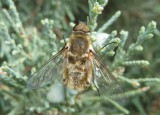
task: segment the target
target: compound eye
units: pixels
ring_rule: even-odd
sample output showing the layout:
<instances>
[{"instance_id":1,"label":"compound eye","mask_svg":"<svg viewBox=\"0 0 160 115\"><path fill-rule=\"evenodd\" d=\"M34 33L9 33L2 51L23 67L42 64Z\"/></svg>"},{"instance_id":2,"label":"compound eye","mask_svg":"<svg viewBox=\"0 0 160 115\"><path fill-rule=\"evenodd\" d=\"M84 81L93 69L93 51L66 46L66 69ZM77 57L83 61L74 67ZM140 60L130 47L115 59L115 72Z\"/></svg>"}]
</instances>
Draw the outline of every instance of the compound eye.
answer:
<instances>
[{"instance_id":1,"label":"compound eye","mask_svg":"<svg viewBox=\"0 0 160 115\"><path fill-rule=\"evenodd\" d=\"M89 28L86 24L85 22L81 22L81 21L73 27L73 31L80 31L86 33L90 32Z\"/></svg>"},{"instance_id":2,"label":"compound eye","mask_svg":"<svg viewBox=\"0 0 160 115\"><path fill-rule=\"evenodd\" d=\"M82 29L83 32L86 33L90 32L90 30L88 26L86 25L84 25Z\"/></svg>"}]
</instances>

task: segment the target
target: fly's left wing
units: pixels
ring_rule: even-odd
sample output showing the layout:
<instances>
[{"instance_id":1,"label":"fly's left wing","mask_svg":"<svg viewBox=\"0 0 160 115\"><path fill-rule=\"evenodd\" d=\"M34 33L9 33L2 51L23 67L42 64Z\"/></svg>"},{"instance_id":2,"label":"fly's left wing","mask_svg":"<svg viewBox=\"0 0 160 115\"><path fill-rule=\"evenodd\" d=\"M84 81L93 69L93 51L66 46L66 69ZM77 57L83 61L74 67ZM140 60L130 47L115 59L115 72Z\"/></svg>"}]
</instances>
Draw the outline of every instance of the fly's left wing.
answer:
<instances>
[{"instance_id":1,"label":"fly's left wing","mask_svg":"<svg viewBox=\"0 0 160 115\"><path fill-rule=\"evenodd\" d=\"M108 67L104 65L100 59L96 54L97 53L92 52L92 54L94 57L94 59L92 59L93 66L94 76L93 76L97 83L98 87L98 88L100 95L104 95L112 99L114 99L114 96L116 99L116 96L120 96L120 99L122 99L122 101L125 101L126 99L124 91L122 90L117 79L116 79L108 68Z\"/></svg>"},{"instance_id":2,"label":"fly's left wing","mask_svg":"<svg viewBox=\"0 0 160 115\"><path fill-rule=\"evenodd\" d=\"M53 56L40 67L31 77L27 83L27 88L32 89L34 89L39 88L39 87L52 81L55 80L61 76L62 78L62 67L63 57L62 53L66 50L65 47L65 45L58 53Z\"/></svg>"}]
</instances>

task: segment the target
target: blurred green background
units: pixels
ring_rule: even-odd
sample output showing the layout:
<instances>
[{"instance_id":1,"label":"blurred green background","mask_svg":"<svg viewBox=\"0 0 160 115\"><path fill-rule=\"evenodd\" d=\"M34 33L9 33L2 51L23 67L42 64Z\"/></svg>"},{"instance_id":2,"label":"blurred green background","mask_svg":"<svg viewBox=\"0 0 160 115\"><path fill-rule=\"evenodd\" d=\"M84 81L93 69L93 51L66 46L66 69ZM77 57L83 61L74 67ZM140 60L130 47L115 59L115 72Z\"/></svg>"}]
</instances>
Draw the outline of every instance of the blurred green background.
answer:
<instances>
[{"instance_id":1,"label":"blurred green background","mask_svg":"<svg viewBox=\"0 0 160 115\"><path fill-rule=\"evenodd\" d=\"M160 64L160 1L158 0L99 0L25 0L0 0L0 115L80 115L124 115L128 114L133 115L160 115ZM112 40L121 40L118 47L115 45L108 47L99 54L105 64L109 65L112 72L118 79L126 95L127 99L125 103L116 103L116 100L109 100L104 97L100 99L95 95L88 96L86 92L92 92L92 89L86 91L81 93L74 92L67 89L61 84L55 83L36 90L28 90L26 87L26 83L35 69L44 63L52 55L59 51L63 45L63 36L67 41L72 31L72 28L79 20L87 22L92 31L91 36L96 50L103 45L96 45L97 37L107 38L105 37L109 35L109 39L104 43L106 43ZM90 18L86 19L88 15Z\"/></svg>"}]
</instances>

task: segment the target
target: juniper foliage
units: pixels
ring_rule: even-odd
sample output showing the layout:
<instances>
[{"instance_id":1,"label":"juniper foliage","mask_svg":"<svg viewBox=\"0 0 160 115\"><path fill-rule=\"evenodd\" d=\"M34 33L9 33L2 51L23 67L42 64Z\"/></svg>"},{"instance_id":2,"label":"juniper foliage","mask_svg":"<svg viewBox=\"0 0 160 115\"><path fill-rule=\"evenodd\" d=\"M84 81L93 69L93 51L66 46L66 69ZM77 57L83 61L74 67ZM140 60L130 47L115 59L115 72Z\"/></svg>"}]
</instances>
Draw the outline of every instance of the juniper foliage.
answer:
<instances>
[{"instance_id":1,"label":"juniper foliage","mask_svg":"<svg viewBox=\"0 0 160 115\"><path fill-rule=\"evenodd\" d=\"M146 0L139 1L137 0L133 0L133 2L125 0L118 1L98 0L73 0L34 0L36 1L28 0L24 1L16 0L1 0L0 3L0 79L0 115L34 115L38 115L42 114L47 115L69 114L96 115L106 114L113 115L136 114L145 115L149 114L154 115L160 114L159 107L160 109L160 91L159 87L160 79L159 75L160 59L159 47L160 39L159 41L160 34L158 21L159 17L160 2L157 0L152 1ZM26 84L32 73L48 59L62 48L64 43L63 38L65 38L67 42L72 31L72 28L78 20L86 21L91 30L91 36L94 48L97 50L101 48L104 44L115 42L107 46L99 52L99 55L105 64L110 66L112 73L116 76L125 92L127 99L125 103L118 103L115 99L123 99L117 95L115 95L113 100L105 96L100 97L96 95L87 96L87 92L92 92L94 88L80 93L67 89L61 84L55 81L51 84L35 90L30 90L26 88Z\"/></svg>"}]
</instances>

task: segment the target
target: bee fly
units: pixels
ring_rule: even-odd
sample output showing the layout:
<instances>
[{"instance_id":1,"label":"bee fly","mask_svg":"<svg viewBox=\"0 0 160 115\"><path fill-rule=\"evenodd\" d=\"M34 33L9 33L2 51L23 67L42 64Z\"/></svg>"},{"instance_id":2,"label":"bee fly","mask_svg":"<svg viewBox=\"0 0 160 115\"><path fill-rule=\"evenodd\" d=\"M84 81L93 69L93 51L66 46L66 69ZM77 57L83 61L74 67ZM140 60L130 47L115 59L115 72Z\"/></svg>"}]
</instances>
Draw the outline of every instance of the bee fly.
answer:
<instances>
[{"instance_id":1,"label":"bee fly","mask_svg":"<svg viewBox=\"0 0 160 115\"><path fill-rule=\"evenodd\" d=\"M112 90L114 90L113 92L123 93L123 92L119 85L117 80L112 74L109 69L105 66L97 55L92 46L92 43L90 35L90 30L88 26L83 22L79 22L78 24L73 27L73 32L71 35L68 43L65 43L64 47L56 54L53 56L38 69L32 76L29 80L26 86L30 89L34 89L40 87L42 84L52 80L55 80L63 75L63 83L68 88L80 91L87 89L92 83L95 85L99 93L102 94L108 93ZM95 77L96 76L95 72L97 72L99 76ZM94 80L97 84L96 86Z\"/></svg>"}]
</instances>

